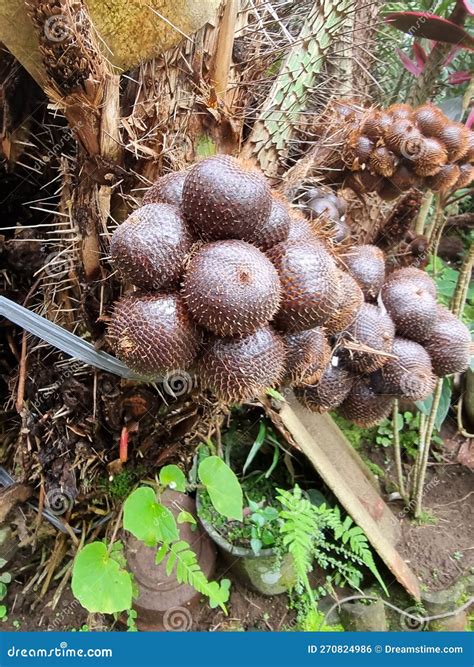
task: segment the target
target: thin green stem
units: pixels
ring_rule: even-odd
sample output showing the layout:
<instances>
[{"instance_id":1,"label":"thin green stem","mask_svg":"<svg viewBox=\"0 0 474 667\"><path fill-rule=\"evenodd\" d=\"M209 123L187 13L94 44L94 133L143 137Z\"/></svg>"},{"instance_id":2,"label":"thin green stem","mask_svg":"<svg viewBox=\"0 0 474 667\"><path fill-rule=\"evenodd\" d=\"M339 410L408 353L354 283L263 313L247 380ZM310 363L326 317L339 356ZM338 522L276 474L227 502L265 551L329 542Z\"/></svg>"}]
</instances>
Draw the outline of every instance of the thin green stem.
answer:
<instances>
[{"instance_id":1,"label":"thin green stem","mask_svg":"<svg viewBox=\"0 0 474 667\"><path fill-rule=\"evenodd\" d=\"M431 222L426 229L425 234L430 242L430 249L432 249L433 243L433 239L437 234L440 226L444 226L444 213L440 195L438 193L435 197L435 209L432 221Z\"/></svg>"},{"instance_id":2,"label":"thin green stem","mask_svg":"<svg viewBox=\"0 0 474 667\"><path fill-rule=\"evenodd\" d=\"M460 318L463 312L467 297L469 287L471 280L472 271L474 264L474 243L472 243L465 257L461 266L455 291L452 298L451 307L452 312L456 317Z\"/></svg>"},{"instance_id":3,"label":"thin green stem","mask_svg":"<svg viewBox=\"0 0 474 667\"><path fill-rule=\"evenodd\" d=\"M436 417L441 397L443 384L443 379L438 379L433 396L433 400L430 413L428 417L423 439L423 447L420 451L421 458L417 482L414 491L414 500L415 504L414 513L415 519L420 517L422 510L423 493L429 456L431 441L434 429Z\"/></svg>"},{"instance_id":4,"label":"thin green stem","mask_svg":"<svg viewBox=\"0 0 474 667\"><path fill-rule=\"evenodd\" d=\"M407 70L403 68L391 95L389 101L389 105L393 104L399 100L399 94L405 82L408 72Z\"/></svg>"},{"instance_id":5,"label":"thin green stem","mask_svg":"<svg viewBox=\"0 0 474 667\"><path fill-rule=\"evenodd\" d=\"M413 499L419 476L420 467L420 463L422 459L424 438L424 434L426 429L426 415L420 412L420 417L418 433L419 433L419 443L418 454L415 462L413 468L413 473L412 477L410 481L410 495L411 499Z\"/></svg>"},{"instance_id":6,"label":"thin green stem","mask_svg":"<svg viewBox=\"0 0 474 667\"><path fill-rule=\"evenodd\" d=\"M395 400L393 408L392 420L393 434L393 440L394 460L396 471L399 492L405 502L407 502L407 494L403 474L401 458L400 436L398 426L398 421L399 409L398 400Z\"/></svg>"},{"instance_id":7,"label":"thin green stem","mask_svg":"<svg viewBox=\"0 0 474 667\"><path fill-rule=\"evenodd\" d=\"M423 234L426 222L431 205L433 200L434 194L431 190L425 193L419 213L417 217L415 228L416 233L420 235Z\"/></svg>"}]
</instances>

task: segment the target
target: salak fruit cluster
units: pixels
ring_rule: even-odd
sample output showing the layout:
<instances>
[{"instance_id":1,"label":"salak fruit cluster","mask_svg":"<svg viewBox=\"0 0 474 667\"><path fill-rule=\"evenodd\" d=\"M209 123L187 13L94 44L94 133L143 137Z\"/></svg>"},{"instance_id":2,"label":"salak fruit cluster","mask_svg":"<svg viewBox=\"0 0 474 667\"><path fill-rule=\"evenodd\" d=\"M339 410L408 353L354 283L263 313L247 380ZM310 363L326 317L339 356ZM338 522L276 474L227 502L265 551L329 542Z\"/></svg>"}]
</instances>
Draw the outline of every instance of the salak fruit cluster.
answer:
<instances>
[{"instance_id":1,"label":"salak fruit cluster","mask_svg":"<svg viewBox=\"0 0 474 667\"><path fill-rule=\"evenodd\" d=\"M474 177L474 133L460 123L452 121L435 106L430 103L414 108L407 104L395 104L385 110L379 109L361 110L349 104L337 104L336 109L343 122L351 128L342 155L346 177L345 184L360 193L376 191L383 199L389 200L414 187L425 187L435 191L444 191L466 187L471 183Z\"/></svg>"},{"instance_id":2,"label":"salak fruit cluster","mask_svg":"<svg viewBox=\"0 0 474 667\"><path fill-rule=\"evenodd\" d=\"M225 402L240 402L260 396L269 386L292 385L299 400L311 410L325 411L337 408L356 424L369 425L387 416L395 396L423 399L433 391L436 377L464 370L469 362L470 335L465 326L446 310L436 305L435 285L425 273L416 269L403 269L386 276L383 252L374 246L352 246L337 243L337 233L329 235L316 218L308 221L281 196L272 192L263 174L229 156L213 156L194 165L191 169L162 176L147 193L141 206L112 233L111 256L126 283L136 287L115 304L109 326L109 339L117 356L145 378L155 379L180 370L193 370L204 388Z\"/></svg>"}]
</instances>

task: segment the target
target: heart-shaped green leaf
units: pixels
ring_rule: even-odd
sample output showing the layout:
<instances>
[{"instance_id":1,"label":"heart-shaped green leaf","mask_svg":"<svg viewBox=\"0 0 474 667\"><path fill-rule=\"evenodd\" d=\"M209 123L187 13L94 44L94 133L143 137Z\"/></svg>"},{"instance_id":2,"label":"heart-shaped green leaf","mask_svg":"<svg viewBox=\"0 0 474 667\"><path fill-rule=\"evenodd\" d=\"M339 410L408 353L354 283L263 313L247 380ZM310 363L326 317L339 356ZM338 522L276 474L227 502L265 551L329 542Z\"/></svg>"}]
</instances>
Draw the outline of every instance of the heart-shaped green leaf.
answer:
<instances>
[{"instance_id":1,"label":"heart-shaped green leaf","mask_svg":"<svg viewBox=\"0 0 474 667\"><path fill-rule=\"evenodd\" d=\"M200 480L209 494L210 499L216 511L223 515L227 518L242 521L243 517L243 496L240 484L235 474L225 463L222 459L217 456L209 456L199 463L198 475Z\"/></svg>"},{"instance_id":2,"label":"heart-shaped green leaf","mask_svg":"<svg viewBox=\"0 0 474 667\"><path fill-rule=\"evenodd\" d=\"M177 491L185 493L186 489L186 479L184 474L177 465L168 465L161 468L159 475L159 479L161 484L170 488Z\"/></svg>"},{"instance_id":3,"label":"heart-shaped green leaf","mask_svg":"<svg viewBox=\"0 0 474 667\"><path fill-rule=\"evenodd\" d=\"M101 542L94 542L84 547L77 555L73 566L72 583L72 590L74 595L82 605L91 613L117 613L131 608L132 602L132 583L130 574L125 570L121 569L119 564L110 556L105 544Z\"/></svg>"},{"instance_id":4,"label":"heart-shaped green leaf","mask_svg":"<svg viewBox=\"0 0 474 667\"><path fill-rule=\"evenodd\" d=\"M158 542L173 542L179 538L178 531L174 517L170 510L157 502L155 492L149 487L140 487L130 494L124 504L124 517L123 522L124 528L148 546L152 547L156 546Z\"/></svg>"}]
</instances>

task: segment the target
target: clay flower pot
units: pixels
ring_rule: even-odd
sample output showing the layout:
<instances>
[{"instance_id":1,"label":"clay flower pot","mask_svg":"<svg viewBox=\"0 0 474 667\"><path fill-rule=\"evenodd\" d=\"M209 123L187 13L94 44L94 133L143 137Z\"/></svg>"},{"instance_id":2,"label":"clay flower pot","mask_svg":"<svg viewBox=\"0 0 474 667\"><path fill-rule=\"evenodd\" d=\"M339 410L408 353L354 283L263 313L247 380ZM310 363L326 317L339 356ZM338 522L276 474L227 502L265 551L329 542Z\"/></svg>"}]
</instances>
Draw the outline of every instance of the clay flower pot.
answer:
<instances>
[{"instance_id":1,"label":"clay flower pot","mask_svg":"<svg viewBox=\"0 0 474 667\"><path fill-rule=\"evenodd\" d=\"M199 607L201 596L195 589L188 585L178 583L174 575L168 576L165 571L166 563L155 564L156 548L150 548L130 535L126 540L125 552L128 565L133 574L140 593L133 605L138 614L137 625L140 631L189 631L193 629L193 616ZM215 546L198 524L194 531L190 523L181 523L179 527L180 538L186 541L195 552L200 566L206 577L211 578L214 570L216 553ZM196 516L196 507L193 499L187 495L166 489L160 500L176 517L181 509Z\"/></svg>"}]
</instances>

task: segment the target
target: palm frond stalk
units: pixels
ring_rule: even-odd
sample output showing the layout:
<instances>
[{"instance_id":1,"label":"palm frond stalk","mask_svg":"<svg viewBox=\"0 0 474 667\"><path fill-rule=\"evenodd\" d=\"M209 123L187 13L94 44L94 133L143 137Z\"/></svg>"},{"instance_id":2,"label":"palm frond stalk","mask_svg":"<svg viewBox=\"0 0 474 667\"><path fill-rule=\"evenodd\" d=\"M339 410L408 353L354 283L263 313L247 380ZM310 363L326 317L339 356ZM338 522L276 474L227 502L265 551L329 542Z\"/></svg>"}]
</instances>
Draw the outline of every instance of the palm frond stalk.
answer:
<instances>
[{"instance_id":1,"label":"palm frond stalk","mask_svg":"<svg viewBox=\"0 0 474 667\"><path fill-rule=\"evenodd\" d=\"M348 0L326 0L322 2L315 2L302 28L298 38L294 43L284 60L276 77L273 85L243 150L242 157L255 161L268 176L276 176L280 164L287 154L290 140L300 120L300 115L305 109L308 96L317 76L321 69L335 37L343 27L352 3Z\"/></svg>"}]
</instances>

